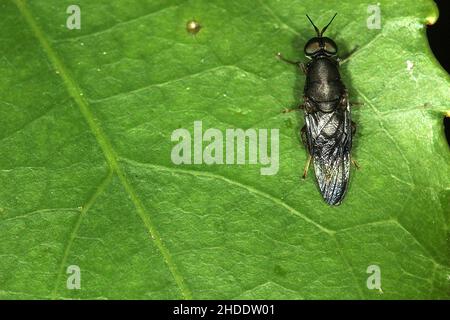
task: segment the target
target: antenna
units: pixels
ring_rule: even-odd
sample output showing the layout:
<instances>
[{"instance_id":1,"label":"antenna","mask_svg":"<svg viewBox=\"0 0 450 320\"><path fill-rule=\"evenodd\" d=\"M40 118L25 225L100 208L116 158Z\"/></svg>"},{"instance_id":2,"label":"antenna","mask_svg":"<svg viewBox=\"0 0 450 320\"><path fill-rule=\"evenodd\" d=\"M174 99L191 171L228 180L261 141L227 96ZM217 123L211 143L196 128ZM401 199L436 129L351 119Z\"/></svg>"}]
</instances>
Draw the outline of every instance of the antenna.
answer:
<instances>
[{"instance_id":1,"label":"antenna","mask_svg":"<svg viewBox=\"0 0 450 320\"><path fill-rule=\"evenodd\" d=\"M320 33L320 36L322 36L324 32L325 32L328 27L332 22L336 16L337 14L336 12L335 14L330 21L322 30Z\"/></svg>"},{"instance_id":2,"label":"antenna","mask_svg":"<svg viewBox=\"0 0 450 320\"><path fill-rule=\"evenodd\" d=\"M314 24L310 17L306 14L307 17L310 22L313 26L316 32L319 37L321 36L321 34L319 30Z\"/></svg>"}]
</instances>

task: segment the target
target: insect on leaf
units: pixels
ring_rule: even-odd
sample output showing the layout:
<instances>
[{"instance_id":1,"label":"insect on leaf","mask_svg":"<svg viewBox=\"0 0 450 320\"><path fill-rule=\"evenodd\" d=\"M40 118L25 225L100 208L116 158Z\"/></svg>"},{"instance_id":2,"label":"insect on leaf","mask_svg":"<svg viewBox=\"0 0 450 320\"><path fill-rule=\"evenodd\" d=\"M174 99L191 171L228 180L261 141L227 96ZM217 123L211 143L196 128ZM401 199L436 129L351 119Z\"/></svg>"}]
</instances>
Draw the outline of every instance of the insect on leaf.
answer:
<instances>
[{"instance_id":1,"label":"insect on leaf","mask_svg":"<svg viewBox=\"0 0 450 320\"><path fill-rule=\"evenodd\" d=\"M367 27L375 11L368 9L372 1L326 1L319 5L314 0L206 1L139 1L79 0L79 28L68 28L66 22L72 13L65 11L74 1L58 0L35 1L13 0L0 3L0 153L0 298L165 299L265 299L355 298L360 299L450 299L449 201L450 153L443 132L443 116L449 114L450 80L429 49L425 33L426 24L437 20L438 12L432 1L379 0L380 29ZM352 153L362 168L352 171L347 197L339 207L330 207L323 202L313 177L300 179L307 154L300 142L301 115L280 111L301 103L304 74L274 58L277 51L292 59L304 60L303 45L316 34L305 16L306 12L318 26L324 26L335 12L339 13L325 34L336 42L342 55L359 48L340 70L352 100L364 103L352 110L352 118L358 125ZM171 160L171 133L182 127L192 132L194 121L201 121L204 129L279 128L280 168L276 175L261 175L259 165L174 165ZM186 30L186 23L194 18L202 26L194 35Z\"/></svg>"}]
</instances>

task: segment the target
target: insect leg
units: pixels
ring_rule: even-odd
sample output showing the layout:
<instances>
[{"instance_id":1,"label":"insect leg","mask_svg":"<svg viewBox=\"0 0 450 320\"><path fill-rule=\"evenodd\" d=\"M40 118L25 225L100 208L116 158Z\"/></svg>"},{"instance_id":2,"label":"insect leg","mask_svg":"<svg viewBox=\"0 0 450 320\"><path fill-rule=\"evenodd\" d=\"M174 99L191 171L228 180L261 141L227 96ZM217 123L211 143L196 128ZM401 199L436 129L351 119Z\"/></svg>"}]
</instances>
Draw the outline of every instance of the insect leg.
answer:
<instances>
[{"instance_id":1,"label":"insect leg","mask_svg":"<svg viewBox=\"0 0 450 320\"><path fill-rule=\"evenodd\" d=\"M289 64L290 64L294 65L298 67L306 74L306 69L305 65L301 62L299 61L295 61L289 60L283 57L281 53L277 53L276 56L278 59Z\"/></svg>"},{"instance_id":2,"label":"insect leg","mask_svg":"<svg viewBox=\"0 0 450 320\"><path fill-rule=\"evenodd\" d=\"M356 132L356 128L357 126L355 122L353 121L351 121L352 133L352 137Z\"/></svg>"},{"instance_id":3,"label":"insect leg","mask_svg":"<svg viewBox=\"0 0 450 320\"><path fill-rule=\"evenodd\" d=\"M304 169L302 178L304 179L307 177L307 173L310 165L311 159L312 158L310 153L309 152L309 151L306 134L306 125L304 125L301 130L301 138L304 145L308 152L308 158Z\"/></svg>"},{"instance_id":4,"label":"insect leg","mask_svg":"<svg viewBox=\"0 0 450 320\"><path fill-rule=\"evenodd\" d=\"M311 113L317 111L317 107L313 104L307 96L304 96L304 103L299 107L304 110L305 110L306 113Z\"/></svg>"},{"instance_id":5,"label":"insect leg","mask_svg":"<svg viewBox=\"0 0 450 320\"><path fill-rule=\"evenodd\" d=\"M356 106L362 106L365 104L362 102L357 101L355 102L350 102L351 107Z\"/></svg>"},{"instance_id":6,"label":"insect leg","mask_svg":"<svg viewBox=\"0 0 450 320\"><path fill-rule=\"evenodd\" d=\"M354 165L356 169L360 169L360 165L359 164L356 160L352 159L351 160L352 164Z\"/></svg>"},{"instance_id":7,"label":"insect leg","mask_svg":"<svg viewBox=\"0 0 450 320\"><path fill-rule=\"evenodd\" d=\"M357 126L355 122L353 121L351 121L352 136L354 136L356 132ZM352 158L351 157L351 161L353 165L354 165L357 170L358 168L359 170L360 166L357 161Z\"/></svg>"},{"instance_id":8,"label":"insect leg","mask_svg":"<svg viewBox=\"0 0 450 320\"><path fill-rule=\"evenodd\" d=\"M304 125L301 130L301 136L302 142L307 149L308 149L307 139L306 134L306 125Z\"/></svg>"},{"instance_id":9,"label":"insect leg","mask_svg":"<svg viewBox=\"0 0 450 320\"><path fill-rule=\"evenodd\" d=\"M355 48L350 51L347 55L342 58L338 58L339 65L341 65L348 61L351 57L359 48L357 45Z\"/></svg>"},{"instance_id":10,"label":"insect leg","mask_svg":"<svg viewBox=\"0 0 450 320\"><path fill-rule=\"evenodd\" d=\"M340 98L339 104L343 111L349 108L350 106L348 98L348 93L346 89Z\"/></svg>"},{"instance_id":11,"label":"insect leg","mask_svg":"<svg viewBox=\"0 0 450 320\"><path fill-rule=\"evenodd\" d=\"M304 169L302 178L305 179L306 179L308 170L309 168L312 157L309 153L308 155L308 158Z\"/></svg>"},{"instance_id":12,"label":"insect leg","mask_svg":"<svg viewBox=\"0 0 450 320\"><path fill-rule=\"evenodd\" d=\"M287 113L295 111L301 111L299 110L304 109L304 104L300 104L298 107L294 108L287 108L283 109L282 113Z\"/></svg>"}]
</instances>

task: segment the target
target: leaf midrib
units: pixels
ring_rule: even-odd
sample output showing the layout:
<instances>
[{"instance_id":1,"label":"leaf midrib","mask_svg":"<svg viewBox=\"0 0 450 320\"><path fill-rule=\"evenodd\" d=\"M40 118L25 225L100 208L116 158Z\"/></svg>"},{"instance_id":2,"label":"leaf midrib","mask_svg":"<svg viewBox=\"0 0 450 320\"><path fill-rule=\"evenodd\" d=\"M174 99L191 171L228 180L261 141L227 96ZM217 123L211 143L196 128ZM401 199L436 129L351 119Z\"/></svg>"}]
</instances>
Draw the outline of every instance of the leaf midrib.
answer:
<instances>
[{"instance_id":1,"label":"leaf midrib","mask_svg":"<svg viewBox=\"0 0 450 320\"><path fill-rule=\"evenodd\" d=\"M12 0L15 4L41 46L47 57L59 74L62 79L69 94L74 100L78 106L90 129L101 149L111 170L117 175L121 183L134 205L138 214L147 230L151 239L153 239L176 283L184 299L192 299L192 294L179 270L174 262L170 253L163 243L156 228L146 212L145 208L118 162L116 153L113 148L111 143L101 127L96 121L92 113L81 89L72 77L56 53L50 45L45 35L33 17L30 11L22 0Z\"/></svg>"}]
</instances>

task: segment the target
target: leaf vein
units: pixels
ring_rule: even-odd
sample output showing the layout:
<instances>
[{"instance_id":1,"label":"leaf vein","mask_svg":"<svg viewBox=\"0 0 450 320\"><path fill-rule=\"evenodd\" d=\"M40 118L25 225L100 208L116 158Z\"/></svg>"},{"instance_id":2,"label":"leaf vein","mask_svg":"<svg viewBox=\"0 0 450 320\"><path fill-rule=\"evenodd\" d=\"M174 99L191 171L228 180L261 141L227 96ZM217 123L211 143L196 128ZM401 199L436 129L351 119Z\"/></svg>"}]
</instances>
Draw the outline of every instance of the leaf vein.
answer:
<instances>
[{"instance_id":1,"label":"leaf vein","mask_svg":"<svg viewBox=\"0 0 450 320\"><path fill-rule=\"evenodd\" d=\"M44 51L50 61L59 72L68 92L76 102L89 127L102 150L108 164L112 171L116 173L127 194L128 194L136 209L138 215L141 219L148 232L151 239L153 239L156 246L160 252L182 295L186 299L192 298L191 293L177 267L174 263L168 250L163 243L157 231L135 191L128 180L127 176L117 162L117 156L109 140L98 122L95 118L81 89L72 77L56 53L50 45L46 37L34 18L23 0L13 0L22 15Z\"/></svg>"},{"instance_id":2,"label":"leaf vein","mask_svg":"<svg viewBox=\"0 0 450 320\"><path fill-rule=\"evenodd\" d=\"M52 294L53 299L56 299L57 291L57 287L59 283L63 273L64 267L75 239L84 217L95 202L99 196L100 196L110 183L112 179L113 173L111 170L96 189L91 197L82 208L82 209L76 221L73 229L71 233L58 269L58 271L55 282Z\"/></svg>"},{"instance_id":3,"label":"leaf vein","mask_svg":"<svg viewBox=\"0 0 450 320\"><path fill-rule=\"evenodd\" d=\"M121 158L123 160L131 164L139 166L144 166L162 171L173 172L177 172L182 174L186 174L195 176L206 177L224 181L228 183L247 190L249 192L272 201L273 202L282 207L292 214L301 218L308 223L314 225L318 229L327 234L331 236L334 234L334 231L329 229L313 220L300 212L294 208L283 202L278 198L264 191L229 178L223 176L218 174L204 171L198 171L167 167L162 165L149 163L143 163L137 162L131 159Z\"/></svg>"},{"instance_id":4,"label":"leaf vein","mask_svg":"<svg viewBox=\"0 0 450 320\"><path fill-rule=\"evenodd\" d=\"M202 75L206 73L213 72L219 70L230 68L235 69L233 68L239 69L245 72L250 73L237 66L231 65L220 65L215 67L205 69L198 72L177 78L168 80L162 82L149 84L132 90L119 93L108 97L97 99L88 99L88 101L92 103L96 103L105 102L110 100L115 99L125 98L133 94L141 92L149 89L154 87L158 87L168 85L180 81L185 80Z\"/></svg>"},{"instance_id":5,"label":"leaf vein","mask_svg":"<svg viewBox=\"0 0 450 320\"><path fill-rule=\"evenodd\" d=\"M93 32L88 34L84 34L79 36L65 39L58 39L52 41L55 43L59 43L71 41L78 41L84 39L89 38L108 33L119 27L128 25L140 20L142 20L172 8L175 8L179 5L170 5L172 6L165 7L153 12L148 13L125 21L121 21L108 27L104 29Z\"/></svg>"}]
</instances>

